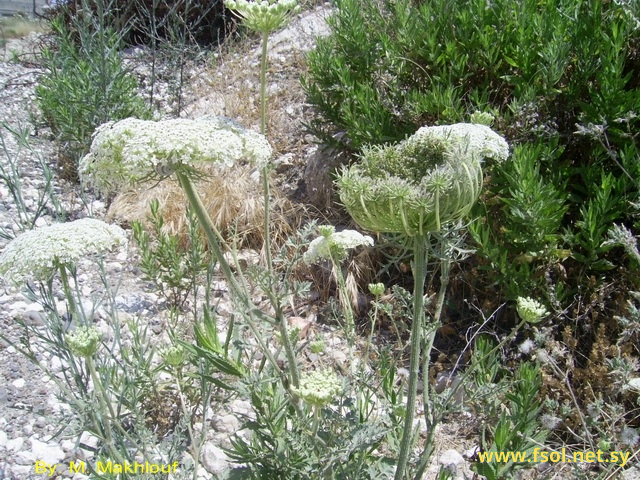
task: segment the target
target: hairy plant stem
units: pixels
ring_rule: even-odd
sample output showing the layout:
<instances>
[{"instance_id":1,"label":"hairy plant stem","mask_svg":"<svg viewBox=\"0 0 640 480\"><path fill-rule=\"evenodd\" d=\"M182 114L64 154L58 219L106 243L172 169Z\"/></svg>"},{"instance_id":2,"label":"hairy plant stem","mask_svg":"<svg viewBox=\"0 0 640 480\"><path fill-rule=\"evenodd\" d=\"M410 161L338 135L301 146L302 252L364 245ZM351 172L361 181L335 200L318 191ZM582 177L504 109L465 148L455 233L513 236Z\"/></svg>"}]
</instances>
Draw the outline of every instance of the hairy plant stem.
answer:
<instances>
[{"instance_id":1,"label":"hairy plant stem","mask_svg":"<svg viewBox=\"0 0 640 480\"><path fill-rule=\"evenodd\" d=\"M70 316L70 320L73 319L77 322L80 322L80 318L78 309L70 287L69 281L65 264L59 264L59 269L63 288L68 304Z\"/></svg>"},{"instance_id":2,"label":"hairy plant stem","mask_svg":"<svg viewBox=\"0 0 640 480\"><path fill-rule=\"evenodd\" d=\"M414 255L413 264L414 286L413 311L413 320L410 341L411 346L410 357L409 380L405 415L403 424L404 428L396 471L394 480L404 480L413 440L413 423L415 416L415 404L417 396L417 390L421 356L422 332L425 319L424 302L424 290L427 266L427 249L429 242L429 234L414 236Z\"/></svg>"},{"instance_id":3,"label":"hairy plant stem","mask_svg":"<svg viewBox=\"0 0 640 480\"><path fill-rule=\"evenodd\" d=\"M436 302L436 307L431 328L425 342L423 353L423 374L427 379L430 360L430 356L436 332L441 324L441 318L444 301L450 278L451 260L446 255L445 241L441 240L440 243L441 262L440 267L440 287ZM423 388L423 405L427 434L425 445L418 464L414 479L419 480L421 479L431 456L434 450L434 437L435 429L440 419L434 417L433 406L430 400L430 388L429 383L425 380Z\"/></svg>"},{"instance_id":4,"label":"hairy plant stem","mask_svg":"<svg viewBox=\"0 0 640 480\"><path fill-rule=\"evenodd\" d=\"M186 402L182 388L181 381L182 383L182 376L181 372L178 368L174 368L175 372L174 378L182 409L182 412L185 418L189 419L187 422L187 427L190 439L191 451L195 467L193 474L193 480L197 480L200 460L200 454L203 442L202 438L196 440L191 422L191 416L190 416L186 406ZM207 425L205 421L203 425Z\"/></svg>"},{"instance_id":5,"label":"hairy plant stem","mask_svg":"<svg viewBox=\"0 0 640 480\"><path fill-rule=\"evenodd\" d=\"M261 86L260 89L261 111L261 134L266 135L266 81L267 59L267 51L269 31L262 31L262 42L261 63L260 82Z\"/></svg>"},{"instance_id":6,"label":"hairy plant stem","mask_svg":"<svg viewBox=\"0 0 640 480\"><path fill-rule=\"evenodd\" d=\"M221 243L225 241L208 214L188 174L176 170L176 175L183 190L207 237L210 248L229 286L234 297L240 302L244 312L243 316L253 333L263 352L276 372L282 376L281 371L275 358L265 343L259 331L254 316L273 324L273 320L261 311L253 304L244 288L235 277L222 251ZM288 364L292 384L294 379L299 382L296 362Z\"/></svg>"},{"instance_id":7,"label":"hairy plant stem","mask_svg":"<svg viewBox=\"0 0 640 480\"><path fill-rule=\"evenodd\" d=\"M280 299L276 291L276 286L273 281L275 278L271 249L270 224L271 220L270 213L270 195L269 166L265 166L262 170L261 174L263 182L264 204L264 245L263 247L265 255L268 281L266 292L275 314L275 319L280 331L281 342L284 347L285 353L289 367L292 385L297 388L299 385L299 375L295 353L290 336L287 322Z\"/></svg>"},{"instance_id":8,"label":"hairy plant stem","mask_svg":"<svg viewBox=\"0 0 640 480\"><path fill-rule=\"evenodd\" d=\"M372 345L373 341L374 332L377 321L379 315L380 301L380 295L376 295L373 303L374 309L372 316L371 315L370 330L368 340L365 346L364 360L361 366L361 371L364 371L364 368L368 365L369 361L369 356L370 346Z\"/></svg>"},{"instance_id":9,"label":"hairy plant stem","mask_svg":"<svg viewBox=\"0 0 640 480\"><path fill-rule=\"evenodd\" d=\"M268 281L266 293L275 312L275 319L280 331L281 341L285 351L292 385L297 388L299 384L299 375L296 358L284 312L273 281L275 277L273 265L271 249L270 224L271 220L270 213L270 190L269 173L270 165L268 164L261 170L264 200L264 243L263 247L268 275ZM261 126L261 134L266 136L266 86L267 52L269 31L262 31L262 38L261 66L260 77Z\"/></svg>"},{"instance_id":10,"label":"hairy plant stem","mask_svg":"<svg viewBox=\"0 0 640 480\"><path fill-rule=\"evenodd\" d=\"M97 374L93 360L94 359L90 356L86 358L86 363L90 373L98 399L98 403L101 411L108 414L109 418L103 419L105 434L105 440L109 449L117 459L119 463L123 463L124 460L114 443L113 439L113 435L111 427L111 422L115 420L115 413L103 384Z\"/></svg>"},{"instance_id":11,"label":"hairy plant stem","mask_svg":"<svg viewBox=\"0 0 640 480\"><path fill-rule=\"evenodd\" d=\"M345 319L345 327L347 339L351 354L353 349L354 341L355 324L353 310L349 297L346 282L342 270L341 264L334 254L332 254L331 258L336 274L336 278L338 286L340 301Z\"/></svg>"}]
</instances>

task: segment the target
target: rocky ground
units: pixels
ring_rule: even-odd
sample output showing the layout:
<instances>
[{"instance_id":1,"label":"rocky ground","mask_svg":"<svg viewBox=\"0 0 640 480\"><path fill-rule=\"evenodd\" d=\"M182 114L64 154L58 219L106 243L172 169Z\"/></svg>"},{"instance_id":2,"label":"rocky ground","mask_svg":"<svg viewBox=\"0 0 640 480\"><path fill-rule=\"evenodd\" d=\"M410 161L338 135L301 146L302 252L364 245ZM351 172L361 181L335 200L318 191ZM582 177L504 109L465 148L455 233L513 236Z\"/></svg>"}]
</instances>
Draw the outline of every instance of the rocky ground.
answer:
<instances>
[{"instance_id":1,"label":"rocky ground","mask_svg":"<svg viewBox=\"0 0 640 480\"><path fill-rule=\"evenodd\" d=\"M35 461L61 465L56 472L57 478L88 478L84 475L68 471L68 462L79 458L78 439L64 436L53 437L68 407L51 380L7 342L0 341L0 479L31 479L48 477L35 472ZM308 111L298 80L300 69L304 67L304 53L313 47L315 37L328 31L324 20L329 8L325 6L304 14L289 27L271 38L269 84L268 89L271 105L270 138L278 154L279 186L288 194L314 196L317 207L328 200L322 196L322 179L310 180L314 175L323 176L316 167L318 151L313 139L304 134L302 123ZM258 95L259 52L257 42L234 50L213 55L208 63L190 66L190 84L183 116L194 117L207 114L218 114L238 119L248 126L256 128L259 122ZM41 71L29 56L36 43L32 38L8 43L0 68L0 120L13 128L27 126L35 114L34 89ZM161 298L141 281L135 258L135 247L128 252L110 255L105 264L108 274L121 282L115 297L117 311L124 317L136 317L147 323L159 343L166 339L166 325ZM220 447L229 446L229 437L240 429L240 417L250 413L250 404L244 400L235 400L214 413L210 420L213 427L203 450L201 478L217 478L230 464ZM464 420L442 425L433 466L425 478L433 478L440 464L451 465L458 478L471 478L469 458L475 450L474 438L465 438ZM27 207L33 209L44 184L36 156L40 155L53 166L55 162L55 147L43 129L28 136L35 153L22 152L19 164L22 171L23 194ZM27 299L20 290L6 286L0 293L0 330L13 342L19 340L20 332L15 319L20 318L37 325L42 320L42 306ZM104 203L88 194L81 196L77 185L55 179L54 192L71 219L90 214L99 218L106 216ZM7 186L0 180L0 228L15 230L18 210ZM89 299L99 288L99 278L81 265L79 269L78 288ZM328 360L334 362L346 359L343 342L327 327L319 325L329 340ZM144 50L126 52L143 86L149 68L138 60L144 57ZM57 357L49 355L39 349L39 361L59 375L64 367ZM156 96L168 112L173 107L169 85L160 85ZM20 150L13 137L4 133L4 148L7 155L14 155ZM106 314L98 308L94 318L96 325L107 331ZM50 212L37 222L41 226L55 221L54 212ZM7 166L6 155L0 155L0 162ZM61 292L58 299L62 310L63 298ZM0 250L8 241L0 239ZM84 437L81 441L90 443L92 439Z\"/></svg>"}]
</instances>

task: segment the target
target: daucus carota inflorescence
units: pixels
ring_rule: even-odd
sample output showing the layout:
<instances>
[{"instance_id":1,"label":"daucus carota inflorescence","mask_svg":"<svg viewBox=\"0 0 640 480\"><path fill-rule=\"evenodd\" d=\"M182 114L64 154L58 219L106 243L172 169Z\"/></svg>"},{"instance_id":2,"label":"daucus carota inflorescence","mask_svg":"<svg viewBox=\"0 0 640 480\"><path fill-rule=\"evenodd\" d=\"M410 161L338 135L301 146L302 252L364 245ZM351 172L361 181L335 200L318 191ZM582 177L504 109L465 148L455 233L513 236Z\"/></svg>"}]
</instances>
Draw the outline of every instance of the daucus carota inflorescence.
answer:
<instances>
[{"instance_id":1,"label":"daucus carota inflorescence","mask_svg":"<svg viewBox=\"0 0 640 480\"><path fill-rule=\"evenodd\" d=\"M298 0L227 0L225 3L226 7L233 11L243 19L244 25L252 30L265 33L268 33L282 27L286 22L289 16L298 12L299 10Z\"/></svg>"},{"instance_id":2,"label":"daucus carota inflorescence","mask_svg":"<svg viewBox=\"0 0 640 480\"><path fill-rule=\"evenodd\" d=\"M118 225L111 225L96 219L86 218L67 223L54 224L29 231L19 236L8 244L0 257L0 275L12 283L18 283L26 277L32 276L39 280L46 280L50 278L62 267L74 265L81 259L89 255L105 253L115 246L126 246L127 239L124 231Z\"/></svg>"},{"instance_id":3,"label":"daucus carota inflorescence","mask_svg":"<svg viewBox=\"0 0 640 480\"><path fill-rule=\"evenodd\" d=\"M376 297L378 297L384 294L385 289L385 285L382 283L372 283L374 284L369 284L368 286L370 293Z\"/></svg>"},{"instance_id":4,"label":"daucus carota inflorescence","mask_svg":"<svg viewBox=\"0 0 640 480\"><path fill-rule=\"evenodd\" d=\"M307 251L303 257L304 261L308 264L312 264L321 259L327 259L336 261L340 261L346 257L349 250L361 246L373 246L373 241L372 237L360 234L359 232L352 230L344 230L340 232L335 232L334 226L320 226L319 229L321 235L311 242Z\"/></svg>"},{"instance_id":5,"label":"daucus carota inflorescence","mask_svg":"<svg viewBox=\"0 0 640 480\"><path fill-rule=\"evenodd\" d=\"M97 351L103 334L95 327L91 326L78 326L72 333L67 336L67 342L72 353L78 356L87 358L93 356Z\"/></svg>"},{"instance_id":6,"label":"daucus carota inflorescence","mask_svg":"<svg viewBox=\"0 0 640 480\"><path fill-rule=\"evenodd\" d=\"M517 300L517 311L521 319L529 323L539 323L543 318L549 314L545 307L538 301L528 297L519 297Z\"/></svg>"},{"instance_id":7,"label":"daucus carota inflorescence","mask_svg":"<svg viewBox=\"0 0 640 480\"><path fill-rule=\"evenodd\" d=\"M402 233L410 237L440 230L443 224L455 221L466 215L479 196L482 184L481 162L488 157L502 162L508 157L509 152L507 142L487 126L479 124L462 123L448 126L422 127L412 136L397 145L382 147L372 147L365 150L361 162L343 171L337 181L341 200L351 215L363 228L378 232Z\"/></svg>"},{"instance_id":8,"label":"daucus carota inflorescence","mask_svg":"<svg viewBox=\"0 0 640 480\"><path fill-rule=\"evenodd\" d=\"M237 162L245 160L261 166L268 162L273 151L265 137L223 117L211 116L193 120L177 119L156 122L130 118L117 122L106 123L96 130L90 152L81 160L79 170L82 180L104 192L117 191L121 186L135 183L145 179L169 174L183 167L194 167L203 162L213 163L222 166L230 166Z\"/></svg>"},{"instance_id":9,"label":"daucus carota inflorescence","mask_svg":"<svg viewBox=\"0 0 640 480\"><path fill-rule=\"evenodd\" d=\"M320 407L324 407L333 401L343 390L343 386L342 382L338 376L329 370L318 370L310 373L303 373L300 379L300 384L298 388L292 388L293 392L305 402L310 405Z\"/></svg>"}]
</instances>

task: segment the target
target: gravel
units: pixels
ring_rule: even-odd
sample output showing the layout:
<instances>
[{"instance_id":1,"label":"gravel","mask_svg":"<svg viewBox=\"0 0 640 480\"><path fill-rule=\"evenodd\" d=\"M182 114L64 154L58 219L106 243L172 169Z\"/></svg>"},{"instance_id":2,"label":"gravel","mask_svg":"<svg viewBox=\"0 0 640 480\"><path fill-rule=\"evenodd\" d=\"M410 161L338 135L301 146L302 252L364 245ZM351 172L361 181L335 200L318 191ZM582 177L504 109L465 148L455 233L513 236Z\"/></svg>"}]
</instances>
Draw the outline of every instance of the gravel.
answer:
<instances>
[{"instance_id":1,"label":"gravel","mask_svg":"<svg viewBox=\"0 0 640 480\"><path fill-rule=\"evenodd\" d=\"M20 289L7 287L0 291L0 330L10 341L0 341L0 480L18 479L65 478L84 479L88 476L70 471L69 461L91 460L92 451L81 448L96 444L96 439L86 432L79 436L66 431L59 435L59 426L67 422L70 406L59 396L56 384L17 350L22 332L16 321L16 317L31 325L40 326L45 320L42 306L26 297ZM6 52L13 52L0 62L0 121L15 129L29 124L35 116L34 89L42 72L29 54L38 42L34 36L7 44ZM166 306L140 277L134 254L130 251L128 256L114 254L106 258L105 267L110 276L120 283L114 302L121 318L140 318L149 325L153 342L167 342ZM219 407L209 418L211 428L205 444L199 478L215 478L229 467L230 462L222 449L230 446L229 438L235 433L245 434L239 429L243 419L251 416L251 406L246 400L236 400ZM24 150L19 157L24 198L30 209L34 209L44 184L38 154L55 169L56 149L47 130L42 128L28 135L35 154ZM325 22L326 6L309 14L287 31L277 34L272 43L271 61L282 64L313 47L313 36L327 33ZM86 192L82 200L78 186L55 178L54 192L71 218L86 216L88 210L99 218L105 215L105 203ZM316 148L309 141L304 145L292 138L299 149L282 156L278 161L277 172L290 183L289 189L292 193L300 188L294 170L303 166ZM104 290L97 273L88 259L78 267L78 288L87 299ZM6 185L0 180L0 227L15 232L18 210ZM327 328L324 333L330 352L313 355L312 364L324 356L324 362L342 363L347 360L346 345ZM221 92L212 89L206 94L188 98L187 115L195 116L215 110ZM307 108L298 97L295 103L280 106L290 125L297 125L297 131L284 132L285 136L300 135L301 124ZM459 474L470 472L461 455L446 441L448 450L433 466L448 465ZM60 378L67 365L35 344L38 360ZM149 69L139 61L145 55L141 48L127 52L130 62L134 62L138 75L144 76ZM103 308L96 308L92 320L105 334L109 335L108 315ZM167 85L159 85L155 96L166 103L166 112L173 109ZM201 66L190 66L190 75L201 89L205 74ZM17 141L4 132L5 149L12 156L19 151ZM36 469L37 464L58 465L53 476ZM55 212L49 211L38 222L38 226L55 222ZM246 56L247 68L255 69L257 55L255 50ZM62 293L58 285L57 297L59 313L66 315ZM272 77L273 88L278 89L284 78ZM238 86L228 85L224 88L226 96ZM454 442L460 452L471 446ZM230 311L222 297L220 311ZM0 154L2 165L7 166L6 156ZM0 238L0 251L8 241ZM93 311L91 301L84 308ZM18 55L20 62L11 61Z\"/></svg>"}]
</instances>

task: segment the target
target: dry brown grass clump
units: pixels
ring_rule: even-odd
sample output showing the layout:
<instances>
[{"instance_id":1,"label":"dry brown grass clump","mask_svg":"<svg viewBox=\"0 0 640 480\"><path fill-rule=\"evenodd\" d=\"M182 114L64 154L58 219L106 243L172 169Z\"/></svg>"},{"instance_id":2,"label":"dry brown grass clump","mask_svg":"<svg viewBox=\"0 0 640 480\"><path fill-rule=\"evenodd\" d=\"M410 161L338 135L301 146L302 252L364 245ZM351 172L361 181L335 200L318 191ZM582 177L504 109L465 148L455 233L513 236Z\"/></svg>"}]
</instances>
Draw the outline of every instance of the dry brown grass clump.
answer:
<instances>
[{"instance_id":1,"label":"dry brown grass clump","mask_svg":"<svg viewBox=\"0 0 640 480\"><path fill-rule=\"evenodd\" d=\"M195 182L198 191L209 214L224 237L238 248L248 248L261 249L264 238L264 201L261 184L256 173L252 176L253 168L246 166L236 166L221 170L211 167L203 169L204 176ZM111 204L108 214L109 219L127 223L138 221L148 225L147 217L150 212L150 203L155 199L159 200L161 214L164 221L164 228L167 233L177 234L186 241L187 237L187 224L186 213L188 202L181 188L175 180L168 178L158 182L150 182L130 191L119 194ZM279 244L281 240L292 234L300 225L303 211L301 207L293 204L276 189L271 189L271 226L270 230L274 244Z\"/></svg>"}]
</instances>

